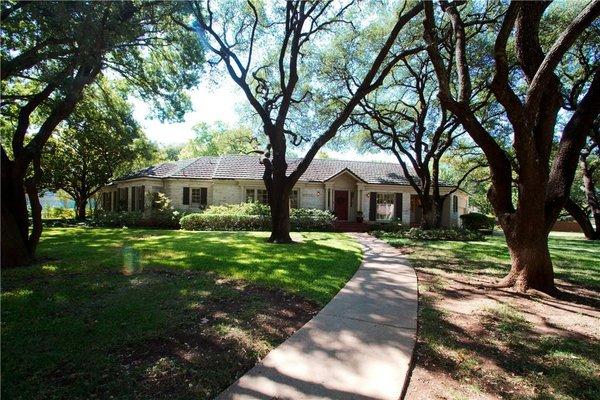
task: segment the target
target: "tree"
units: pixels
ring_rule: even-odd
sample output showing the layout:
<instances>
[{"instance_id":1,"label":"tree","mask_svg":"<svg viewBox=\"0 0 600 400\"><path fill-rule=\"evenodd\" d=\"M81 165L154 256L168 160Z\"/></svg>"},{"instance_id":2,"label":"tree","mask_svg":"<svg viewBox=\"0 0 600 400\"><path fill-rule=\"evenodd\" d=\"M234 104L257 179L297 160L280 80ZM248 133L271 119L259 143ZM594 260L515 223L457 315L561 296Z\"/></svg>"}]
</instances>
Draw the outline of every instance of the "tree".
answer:
<instances>
[{"instance_id":1,"label":"tree","mask_svg":"<svg viewBox=\"0 0 600 400\"><path fill-rule=\"evenodd\" d=\"M195 137L186 142L181 151L179 157L181 159L191 158L203 156L214 156L228 154L246 154L250 153L258 147L259 143L249 128L242 126L232 128L227 126L220 121L212 126L206 123L200 123L194 126Z\"/></svg>"},{"instance_id":2,"label":"tree","mask_svg":"<svg viewBox=\"0 0 600 400\"><path fill-rule=\"evenodd\" d=\"M454 181L454 187L445 194L441 194L440 187L441 159L451 149L458 150L459 140L465 131L458 130L460 123L435 99L436 85L431 64L425 55L417 55L409 61L405 60L396 67L382 87L361 101L358 112L354 113L352 120L367 133L362 139L364 146L374 146L378 149L391 152L396 158L402 169L404 175L419 197L423 215L421 225L423 229L439 228L441 224L443 205L446 199L459 188L468 176L483 165L476 162L464 169ZM473 148L466 148L460 159L473 159L466 154Z\"/></svg>"},{"instance_id":3,"label":"tree","mask_svg":"<svg viewBox=\"0 0 600 400\"><path fill-rule=\"evenodd\" d=\"M512 130L511 143L514 153L506 151L477 117L470 102L472 90L470 62L467 49L474 38L489 35L488 30L471 36L466 14L462 12L463 2L445 2L440 2L441 12L436 16L433 4L425 1L424 39L439 82L439 97L442 104L457 117L463 127L483 151L488 161L491 175L491 186L488 196L505 235L512 262L510 273L497 284L506 287L513 286L520 291L535 289L555 294L554 275L548 247L548 234L568 197L581 149L594 120L600 110L600 72L596 71L580 97L577 108L570 116L564 127L554 160L550 159L557 118L561 105L560 82L554 71L565 53L579 36L600 15L600 1L591 1L553 41L545 53L540 43L540 26L549 2L511 2L499 24L489 24L496 38L493 48L477 57L490 60L493 64L490 88L496 103L501 105ZM440 18L449 19L452 34L447 38L455 43L454 52L446 52L438 24ZM513 180L517 186L517 202L513 202ZM514 55L508 51L511 37L514 41ZM450 83L454 79L458 85L457 91L452 91Z\"/></svg>"},{"instance_id":4,"label":"tree","mask_svg":"<svg viewBox=\"0 0 600 400\"><path fill-rule=\"evenodd\" d=\"M319 150L334 137L344 124L359 101L378 87L394 65L399 61L419 51L419 48L405 49L398 40L403 29L422 9L421 3L409 8L405 5L398 11L393 13L394 19L386 28L384 33L372 41L373 52L354 55L369 58L368 67L353 71L346 69L340 79L328 83L317 79L322 61L319 50L327 47L343 28L351 27L356 32L368 25L366 14L374 17L377 13L372 3L361 9L352 1L346 3L309 1L265 2L256 3L248 0L244 6L234 2L218 9L212 9L210 1L190 3L204 45L214 54L213 64L222 63L233 80L241 89L260 120L268 143L266 149L261 152L261 162L264 166L263 179L268 192L272 223L271 243L291 243L289 220L289 195L294 185L306 170ZM289 165L286 158L288 142L296 146L309 142L308 150L299 162ZM299 130L303 119L315 121L325 114L330 115L329 119L323 118L310 130ZM310 85L318 81L324 86ZM320 132L313 136L309 131L316 131Z\"/></svg>"},{"instance_id":5,"label":"tree","mask_svg":"<svg viewBox=\"0 0 600 400\"><path fill-rule=\"evenodd\" d=\"M131 89L154 103L157 117L165 119L180 119L191 104L183 91L197 82L198 64L202 59L196 36L180 28L172 19L179 11L181 4L165 2L13 2L2 2L1 60L2 112L2 217L2 267L27 264L32 260L41 234L41 207L38 196L38 182L41 176L41 157L46 143L60 123L72 113L87 87L105 70L109 69L127 79ZM29 229L26 193L29 199L33 220L31 233Z\"/></svg>"},{"instance_id":6,"label":"tree","mask_svg":"<svg viewBox=\"0 0 600 400\"><path fill-rule=\"evenodd\" d=\"M581 174L581 178L575 180L581 182L581 189L573 187L569 197L566 201L564 208L577 222L580 226L586 238L592 240L600 240L600 194L598 188L597 183L600 178L600 146L599 142L590 137L580 155L579 162ZM594 135L600 135L600 131L597 124L594 130ZM576 188L582 192L580 196L575 195ZM590 223L590 214L594 220L595 227Z\"/></svg>"},{"instance_id":7,"label":"tree","mask_svg":"<svg viewBox=\"0 0 600 400\"><path fill-rule=\"evenodd\" d=\"M153 146L146 138L132 115L132 110L125 97L126 93L119 93L104 80L100 80L97 86L91 86L85 89L82 100L65 122L48 142L42 157L42 187L55 191L62 190L69 194L75 202L77 219L85 219L88 200L99 190L118 174L128 173L134 165L150 161L153 156Z\"/></svg>"}]
</instances>

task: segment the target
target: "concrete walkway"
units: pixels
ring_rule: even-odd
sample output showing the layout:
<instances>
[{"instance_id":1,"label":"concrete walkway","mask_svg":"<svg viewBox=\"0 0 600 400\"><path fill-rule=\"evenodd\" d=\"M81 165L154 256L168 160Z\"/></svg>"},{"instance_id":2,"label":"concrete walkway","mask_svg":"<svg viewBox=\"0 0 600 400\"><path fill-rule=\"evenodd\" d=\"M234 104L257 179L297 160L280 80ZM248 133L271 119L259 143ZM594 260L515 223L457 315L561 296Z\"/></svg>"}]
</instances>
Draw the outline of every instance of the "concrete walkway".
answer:
<instances>
[{"instance_id":1,"label":"concrete walkway","mask_svg":"<svg viewBox=\"0 0 600 400\"><path fill-rule=\"evenodd\" d=\"M381 399L398 400L403 391L415 342L417 310L417 279L414 271L396 249L366 234L352 234L364 246L364 261L353 277L339 293L310 321L279 346L268 354L263 360L216 398L220 400L279 399L297 400L302 399Z\"/></svg>"}]
</instances>

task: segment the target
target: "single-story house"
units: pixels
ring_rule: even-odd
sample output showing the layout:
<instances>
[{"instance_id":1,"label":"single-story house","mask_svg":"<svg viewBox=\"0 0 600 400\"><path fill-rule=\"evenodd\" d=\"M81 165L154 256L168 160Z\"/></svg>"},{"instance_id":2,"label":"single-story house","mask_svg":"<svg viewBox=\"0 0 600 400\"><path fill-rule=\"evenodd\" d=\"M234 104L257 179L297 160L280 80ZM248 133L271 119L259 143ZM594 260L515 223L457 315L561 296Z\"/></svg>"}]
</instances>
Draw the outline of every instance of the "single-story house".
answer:
<instances>
[{"instance_id":1,"label":"single-story house","mask_svg":"<svg viewBox=\"0 0 600 400\"><path fill-rule=\"evenodd\" d=\"M209 205L233 204L244 202L258 202L267 203L268 197L262 178L263 168L257 156L237 155L219 156L210 156L164 163L147 168L112 182L100 191L100 206L106 211L144 211L148 209L147 200L160 191L169 197L175 209L199 210ZM315 159L294 187L290 200L290 207L325 209L332 211L340 221L354 222L361 212L365 221L386 221L396 218L408 225L419 225L422 216L418 197L406 179L399 164L325 159ZM460 222L459 216L468 212L468 194L457 189L444 204L442 222L443 226L458 226ZM450 185L443 185L442 194L447 193L454 188ZM299 160L295 159L288 162L291 169Z\"/></svg>"}]
</instances>

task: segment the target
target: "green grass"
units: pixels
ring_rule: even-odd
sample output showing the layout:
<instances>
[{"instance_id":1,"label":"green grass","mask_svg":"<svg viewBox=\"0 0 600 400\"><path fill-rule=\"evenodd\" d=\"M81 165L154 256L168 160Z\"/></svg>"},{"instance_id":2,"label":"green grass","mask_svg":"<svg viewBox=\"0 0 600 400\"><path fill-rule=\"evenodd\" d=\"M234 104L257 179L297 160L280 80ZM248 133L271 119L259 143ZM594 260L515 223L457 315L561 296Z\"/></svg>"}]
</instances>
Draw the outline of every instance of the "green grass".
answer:
<instances>
[{"instance_id":1,"label":"green grass","mask_svg":"<svg viewBox=\"0 0 600 400\"><path fill-rule=\"evenodd\" d=\"M502 235L497 234L482 241L466 242L444 241L414 241L407 239L382 237L382 239L397 247L417 247L425 251L420 252L418 257L412 257L417 266L429 267L432 260L446 260L453 265L454 271L471 275L482 274L500 277L505 275L510 267L510 259L505 241ZM556 233L552 232L549 239L549 246L556 278L580 285L600 290L600 242L585 240L582 235L569 233Z\"/></svg>"},{"instance_id":2,"label":"green grass","mask_svg":"<svg viewBox=\"0 0 600 400\"><path fill-rule=\"evenodd\" d=\"M458 383L461 393L453 393L453 398L470 398L480 391L501 398L519 400L529 399L600 400L600 342L589 333L580 333L577 326L554 326L552 333L541 333L532 321L534 298L521 297L508 291L500 292L480 287L479 278L490 282L505 275L510 269L510 260L503 235L495 235L478 242L420 241L382 237L394 246L406 248L411 264L420 271L419 286L419 338L417 367L433 372L440 371ZM582 235L567 233L552 233L549 242L556 278L596 292L600 289L600 243L585 240ZM553 303L546 299L550 304L535 316L544 321L552 314L562 312L566 321L571 316L588 313L589 305ZM469 305L481 303L482 307L468 313L452 311L461 301Z\"/></svg>"},{"instance_id":3,"label":"green grass","mask_svg":"<svg viewBox=\"0 0 600 400\"><path fill-rule=\"evenodd\" d=\"M247 295L236 287L238 282L290 293L323 306L341 288L357 269L361 258L360 246L346 235L333 233L301 233L303 243L284 245L267 244L265 232L195 232L119 229L54 228L45 231L37 254L44 262L29 267L2 271L2 396L6 398L130 398L138 395L140 378L160 376L160 368L172 368L172 360L160 360L156 364L125 371L119 358L124 349L143 348L148 341L166 339L175 331L197 327L202 312L237 302L243 304L243 310L231 311L229 316L211 318L211 334L235 338L243 335L249 344L247 354L238 357L229 353L211 358L213 365L195 365L177 376L191 376L189 398L209 398L232 382L240 372L240 359L256 359L261 354L252 354L270 348L283 339L249 329L250 323L268 307L264 295Z\"/></svg>"}]
</instances>

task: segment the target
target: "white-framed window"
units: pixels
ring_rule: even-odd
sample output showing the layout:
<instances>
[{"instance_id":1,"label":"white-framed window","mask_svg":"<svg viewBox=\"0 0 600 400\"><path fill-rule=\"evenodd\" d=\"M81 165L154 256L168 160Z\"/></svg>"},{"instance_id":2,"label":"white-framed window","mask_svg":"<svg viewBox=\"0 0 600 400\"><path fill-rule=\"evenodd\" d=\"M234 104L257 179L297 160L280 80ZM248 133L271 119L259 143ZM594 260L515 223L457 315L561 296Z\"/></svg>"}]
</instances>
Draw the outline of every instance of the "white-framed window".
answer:
<instances>
[{"instance_id":1,"label":"white-framed window","mask_svg":"<svg viewBox=\"0 0 600 400\"><path fill-rule=\"evenodd\" d=\"M394 215L394 211L395 193L377 193L376 204L376 220L391 220Z\"/></svg>"},{"instance_id":2,"label":"white-framed window","mask_svg":"<svg viewBox=\"0 0 600 400\"><path fill-rule=\"evenodd\" d=\"M299 208L299 194L298 190L292 190L291 194L290 192L289 203L289 207L292 208Z\"/></svg>"},{"instance_id":3,"label":"white-framed window","mask_svg":"<svg viewBox=\"0 0 600 400\"><path fill-rule=\"evenodd\" d=\"M246 189L246 193L245 202L248 203L254 203L256 198L255 193L255 189Z\"/></svg>"}]
</instances>

